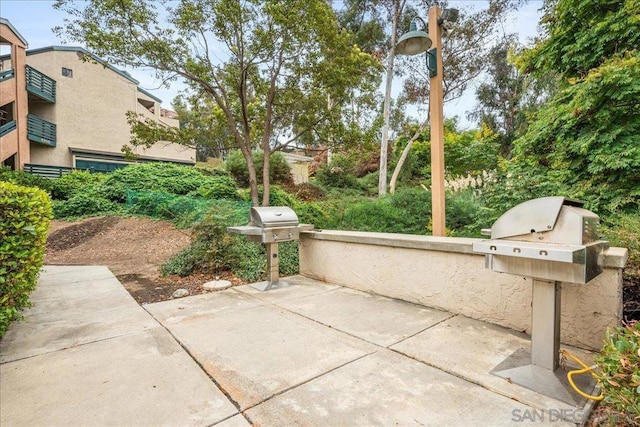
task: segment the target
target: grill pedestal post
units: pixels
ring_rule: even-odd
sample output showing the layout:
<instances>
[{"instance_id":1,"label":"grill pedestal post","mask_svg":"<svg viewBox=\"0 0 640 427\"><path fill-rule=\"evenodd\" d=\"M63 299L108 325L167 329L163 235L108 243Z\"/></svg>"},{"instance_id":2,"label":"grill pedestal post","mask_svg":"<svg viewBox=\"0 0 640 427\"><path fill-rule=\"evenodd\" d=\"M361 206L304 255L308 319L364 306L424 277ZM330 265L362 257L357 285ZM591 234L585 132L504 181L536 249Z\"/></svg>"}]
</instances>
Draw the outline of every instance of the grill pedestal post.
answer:
<instances>
[{"instance_id":1,"label":"grill pedestal post","mask_svg":"<svg viewBox=\"0 0 640 427\"><path fill-rule=\"evenodd\" d=\"M518 350L493 369L492 373L511 382L566 403L580 407L584 406L586 399L578 395L569 384L564 370L559 368L560 332L561 292L560 282L554 281L540 280L533 278L533 286L531 335L531 347L530 352L525 349ZM593 394L596 384L595 380L589 375L574 376L574 381L579 388L589 394Z\"/></svg>"},{"instance_id":2,"label":"grill pedestal post","mask_svg":"<svg viewBox=\"0 0 640 427\"><path fill-rule=\"evenodd\" d=\"M278 243L267 243L266 246L267 261L266 268L266 276L267 282L269 282L273 285L277 285L279 278L279 258Z\"/></svg>"},{"instance_id":3,"label":"grill pedestal post","mask_svg":"<svg viewBox=\"0 0 640 427\"><path fill-rule=\"evenodd\" d=\"M277 241L270 243L266 243L267 262L266 267L266 281L256 283L248 285L256 289L262 291L278 288L287 287L287 283L279 280L279 250Z\"/></svg>"},{"instance_id":4,"label":"grill pedestal post","mask_svg":"<svg viewBox=\"0 0 640 427\"><path fill-rule=\"evenodd\" d=\"M560 283L556 281L548 281L533 279L532 315L531 332L531 363L536 366L553 371L559 367L560 329L561 292Z\"/></svg>"}]
</instances>

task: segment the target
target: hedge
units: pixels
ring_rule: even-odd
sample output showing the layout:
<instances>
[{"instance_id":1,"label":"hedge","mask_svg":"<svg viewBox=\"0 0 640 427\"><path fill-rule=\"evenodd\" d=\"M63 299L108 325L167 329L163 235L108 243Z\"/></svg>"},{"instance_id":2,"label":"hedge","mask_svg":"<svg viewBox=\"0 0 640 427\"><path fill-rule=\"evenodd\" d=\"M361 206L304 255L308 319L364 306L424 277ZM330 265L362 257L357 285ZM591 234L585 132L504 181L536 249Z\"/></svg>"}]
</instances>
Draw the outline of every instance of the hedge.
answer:
<instances>
[{"instance_id":1,"label":"hedge","mask_svg":"<svg viewBox=\"0 0 640 427\"><path fill-rule=\"evenodd\" d=\"M35 288L39 272L42 266L44 257L47 232L52 215L52 206L50 198L45 191L32 187L24 187L7 182L0 182L0 338L4 335L10 322L21 318L20 310L30 305L29 294Z\"/></svg>"}]
</instances>

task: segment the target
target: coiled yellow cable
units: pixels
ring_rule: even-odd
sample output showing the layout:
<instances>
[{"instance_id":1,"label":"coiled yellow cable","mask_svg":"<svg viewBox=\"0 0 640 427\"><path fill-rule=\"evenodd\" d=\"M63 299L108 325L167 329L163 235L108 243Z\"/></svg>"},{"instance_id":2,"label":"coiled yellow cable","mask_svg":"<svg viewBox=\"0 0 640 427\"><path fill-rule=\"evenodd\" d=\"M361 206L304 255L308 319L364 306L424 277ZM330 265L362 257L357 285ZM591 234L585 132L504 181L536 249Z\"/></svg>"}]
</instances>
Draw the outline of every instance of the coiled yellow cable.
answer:
<instances>
[{"instance_id":1,"label":"coiled yellow cable","mask_svg":"<svg viewBox=\"0 0 640 427\"><path fill-rule=\"evenodd\" d=\"M581 396L587 399L598 401L602 401L605 395L601 392L599 396L595 396L589 395L585 393L576 386L574 382L572 377L575 375L580 375L588 372L597 380L600 378L593 371L598 365L588 366L578 358L565 350L561 349L560 351L563 356L571 358L573 360L583 367L583 369L569 371L567 374L567 378L569 383L574 390Z\"/></svg>"}]
</instances>

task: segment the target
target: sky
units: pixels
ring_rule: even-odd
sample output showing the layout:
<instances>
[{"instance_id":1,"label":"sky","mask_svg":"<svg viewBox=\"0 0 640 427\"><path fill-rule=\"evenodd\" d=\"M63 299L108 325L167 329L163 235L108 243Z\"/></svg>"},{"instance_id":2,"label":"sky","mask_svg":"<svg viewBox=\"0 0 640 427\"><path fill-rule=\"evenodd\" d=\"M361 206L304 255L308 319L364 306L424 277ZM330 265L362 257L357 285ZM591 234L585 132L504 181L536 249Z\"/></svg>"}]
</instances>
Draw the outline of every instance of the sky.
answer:
<instances>
[{"instance_id":1,"label":"sky","mask_svg":"<svg viewBox=\"0 0 640 427\"><path fill-rule=\"evenodd\" d=\"M54 0L0 0L0 16L9 20L18 31L27 41L30 49L65 44L53 33L52 28L63 23L66 13L53 9ZM537 33L537 26L540 16L539 10L542 6L542 0L530 0L504 22L503 26L505 34L518 33L521 43L528 43ZM170 89L160 87L160 82L154 78L151 70L125 69L139 82L141 87L163 100L162 106L171 109L171 103L181 90L181 85L174 83ZM444 105L444 111L445 117L458 116L461 127L467 129L475 126L466 119L466 112L472 110L475 104L474 86L480 83L479 80L470 86L465 94L457 100L451 101ZM451 0L448 6L461 9L482 7L486 4L486 0ZM400 82L395 82L394 87L400 87ZM0 49L0 54L9 53Z\"/></svg>"}]
</instances>

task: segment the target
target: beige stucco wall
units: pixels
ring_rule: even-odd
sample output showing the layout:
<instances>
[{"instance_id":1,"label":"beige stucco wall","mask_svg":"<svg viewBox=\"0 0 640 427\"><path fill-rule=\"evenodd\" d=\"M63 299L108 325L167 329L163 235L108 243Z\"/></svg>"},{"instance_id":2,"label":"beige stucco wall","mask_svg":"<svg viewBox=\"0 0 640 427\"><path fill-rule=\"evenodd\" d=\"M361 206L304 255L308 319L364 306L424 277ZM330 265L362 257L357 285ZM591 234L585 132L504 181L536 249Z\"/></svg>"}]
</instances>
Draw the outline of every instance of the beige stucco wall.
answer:
<instances>
[{"instance_id":1,"label":"beige stucco wall","mask_svg":"<svg viewBox=\"0 0 640 427\"><path fill-rule=\"evenodd\" d=\"M53 148L37 144L31 144L31 163L65 166L72 166L70 147L110 152L121 155L121 147L129 142L130 136L130 127L126 120L126 111L148 112L137 100L141 98L154 101L149 97L138 91L134 82L108 68L93 62L82 62L81 53L74 51L57 51L53 50L27 56L27 63L41 72L56 80L57 99L54 105L31 105L31 113L57 124L57 147ZM160 143L147 150L139 150L138 154L166 159L191 161L195 162L195 150L167 143ZM62 76L62 67L73 70L73 77ZM154 100L157 112L161 107Z\"/></svg>"},{"instance_id":2,"label":"beige stucco wall","mask_svg":"<svg viewBox=\"0 0 640 427\"><path fill-rule=\"evenodd\" d=\"M325 230L318 232L301 232L300 249L300 274L352 288L413 302L463 315L521 331L530 332L532 287L530 278L498 273L485 268L483 255L473 254L471 248L473 239ZM606 328L618 324L622 310L622 267L626 259L626 249L612 248L607 255L605 272L586 285L562 284L562 314L561 339L564 343L584 348L596 349L601 347Z\"/></svg>"},{"instance_id":3,"label":"beige stucco wall","mask_svg":"<svg viewBox=\"0 0 640 427\"><path fill-rule=\"evenodd\" d=\"M308 172L308 162L296 162L291 165L291 173L293 177L294 184L299 184L308 183L309 179Z\"/></svg>"}]
</instances>

